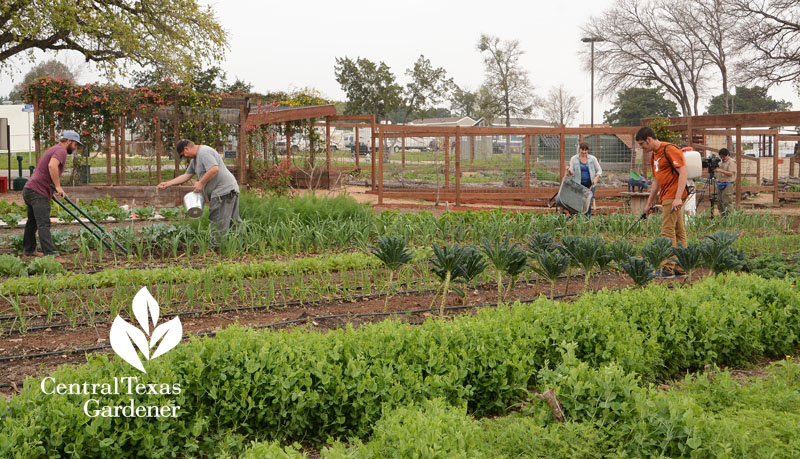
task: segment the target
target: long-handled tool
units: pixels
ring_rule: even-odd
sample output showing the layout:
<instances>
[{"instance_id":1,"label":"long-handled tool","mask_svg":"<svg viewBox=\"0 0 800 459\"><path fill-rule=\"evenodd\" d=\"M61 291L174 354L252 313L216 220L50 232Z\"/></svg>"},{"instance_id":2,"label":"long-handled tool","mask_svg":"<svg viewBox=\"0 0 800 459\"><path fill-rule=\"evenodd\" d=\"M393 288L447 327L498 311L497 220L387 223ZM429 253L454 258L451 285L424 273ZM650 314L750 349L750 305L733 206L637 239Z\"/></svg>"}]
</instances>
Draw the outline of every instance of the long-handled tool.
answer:
<instances>
[{"instance_id":1,"label":"long-handled tool","mask_svg":"<svg viewBox=\"0 0 800 459\"><path fill-rule=\"evenodd\" d=\"M113 247L102 237L99 235L90 227L77 216L59 200L53 195L53 200L73 218L77 221L106 247L113 252ZM126 254L129 252L111 236L104 229L79 207L65 195L64 199L70 204L82 215L87 219L104 235L115 243L117 247ZM54 184L51 184L51 188L55 190Z\"/></svg>"},{"instance_id":2,"label":"long-handled tool","mask_svg":"<svg viewBox=\"0 0 800 459\"><path fill-rule=\"evenodd\" d=\"M633 223L623 235L622 238L626 237L631 230L636 226L643 220L647 218L648 214L646 213L642 213L640 217Z\"/></svg>"}]
</instances>

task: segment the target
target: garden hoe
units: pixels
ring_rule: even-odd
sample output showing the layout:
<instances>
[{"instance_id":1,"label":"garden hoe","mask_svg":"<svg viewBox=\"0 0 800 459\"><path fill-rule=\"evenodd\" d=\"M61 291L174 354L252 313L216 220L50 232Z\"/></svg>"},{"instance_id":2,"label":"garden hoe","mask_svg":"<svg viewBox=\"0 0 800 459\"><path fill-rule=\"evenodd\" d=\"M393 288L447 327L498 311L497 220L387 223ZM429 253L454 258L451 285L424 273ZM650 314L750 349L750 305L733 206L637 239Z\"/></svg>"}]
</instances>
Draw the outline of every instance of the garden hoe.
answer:
<instances>
[{"instance_id":1,"label":"garden hoe","mask_svg":"<svg viewBox=\"0 0 800 459\"><path fill-rule=\"evenodd\" d=\"M53 195L53 200L73 218L77 221L106 247L113 252L113 247L102 237L77 216L66 206L58 199ZM128 254L127 250L110 236L103 228L81 209L71 200L67 197L63 198L70 204L82 215L92 223L104 236L113 241L116 245L123 253ZM55 190L54 184L51 184L51 188Z\"/></svg>"}]
</instances>

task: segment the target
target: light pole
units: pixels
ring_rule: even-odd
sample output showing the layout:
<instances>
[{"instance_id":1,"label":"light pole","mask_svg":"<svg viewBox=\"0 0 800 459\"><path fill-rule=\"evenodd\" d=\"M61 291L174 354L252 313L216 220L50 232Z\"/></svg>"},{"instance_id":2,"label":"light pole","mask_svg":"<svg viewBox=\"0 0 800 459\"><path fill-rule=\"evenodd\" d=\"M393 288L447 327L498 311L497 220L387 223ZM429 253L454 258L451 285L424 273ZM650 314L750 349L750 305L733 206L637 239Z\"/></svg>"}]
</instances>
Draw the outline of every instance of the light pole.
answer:
<instances>
[{"instance_id":1,"label":"light pole","mask_svg":"<svg viewBox=\"0 0 800 459\"><path fill-rule=\"evenodd\" d=\"M590 37L585 37L581 39L582 42L591 44L591 112L590 117L591 127L593 127L594 103L594 43L599 42L606 41L602 38L594 36Z\"/></svg>"}]
</instances>

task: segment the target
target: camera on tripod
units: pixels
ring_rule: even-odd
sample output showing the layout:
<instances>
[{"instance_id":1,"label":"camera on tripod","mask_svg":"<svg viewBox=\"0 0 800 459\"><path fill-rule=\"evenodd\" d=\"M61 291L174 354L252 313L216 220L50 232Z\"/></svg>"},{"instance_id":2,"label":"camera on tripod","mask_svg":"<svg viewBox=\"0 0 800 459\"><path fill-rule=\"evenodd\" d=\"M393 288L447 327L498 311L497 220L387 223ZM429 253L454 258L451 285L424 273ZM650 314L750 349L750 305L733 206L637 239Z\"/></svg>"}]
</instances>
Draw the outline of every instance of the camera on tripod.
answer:
<instances>
[{"instance_id":1,"label":"camera on tripod","mask_svg":"<svg viewBox=\"0 0 800 459\"><path fill-rule=\"evenodd\" d=\"M717 156L712 156L709 158L702 158L702 167L707 169L709 173L709 177L713 178L715 175L715 171L719 166L721 162L721 158Z\"/></svg>"}]
</instances>

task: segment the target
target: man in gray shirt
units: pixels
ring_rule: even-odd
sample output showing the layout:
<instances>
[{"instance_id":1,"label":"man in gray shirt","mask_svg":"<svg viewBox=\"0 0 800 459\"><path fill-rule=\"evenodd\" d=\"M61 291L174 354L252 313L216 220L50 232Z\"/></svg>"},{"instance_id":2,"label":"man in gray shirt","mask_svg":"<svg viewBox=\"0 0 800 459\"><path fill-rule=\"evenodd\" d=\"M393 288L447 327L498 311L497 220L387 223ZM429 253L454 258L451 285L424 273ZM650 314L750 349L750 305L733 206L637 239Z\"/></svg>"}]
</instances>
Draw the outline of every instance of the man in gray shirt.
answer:
<instances>
[{"instance_id":1,"label":"man in gray shirt","mask_svg":"<svg viewBox=\"0 0 800 459\"><path fill-rule=\"evenodd\" d=\"M234 176L227 168L217 151L207 145L197 145L188 139L182 139L176 143L176 152L183 158L192 158L185 173L171 180L158 184L158 189L164 189L187 182L196 174L199 180L194 184L193 192L204 192L209 202L209 219L221 234L226 233L230 227L236 227L241 220L239 216L238 206L239 198L239 186Z\"/></svg>"}]
</instances>

